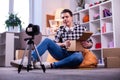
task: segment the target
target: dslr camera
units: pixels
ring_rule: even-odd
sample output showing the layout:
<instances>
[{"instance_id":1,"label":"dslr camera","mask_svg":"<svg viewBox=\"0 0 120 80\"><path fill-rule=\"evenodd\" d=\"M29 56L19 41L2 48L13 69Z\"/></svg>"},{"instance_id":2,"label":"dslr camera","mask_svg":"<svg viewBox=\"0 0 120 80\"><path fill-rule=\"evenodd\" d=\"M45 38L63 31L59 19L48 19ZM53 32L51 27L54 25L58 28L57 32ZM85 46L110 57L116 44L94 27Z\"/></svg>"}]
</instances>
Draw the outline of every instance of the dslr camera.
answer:
<instances>
[{"instance_id":1,"label":"dslr camera","mask_svg":"<svg viewBox=\"0 0 120 80\"><path fill-rule=\"evenodd\" d=\"M30 36L34 37L34 36L39 34L40 33L40 29L38 25L29 24L27 28L26 29L26 34L28 34Z\"/></svg>"}]
</instances>

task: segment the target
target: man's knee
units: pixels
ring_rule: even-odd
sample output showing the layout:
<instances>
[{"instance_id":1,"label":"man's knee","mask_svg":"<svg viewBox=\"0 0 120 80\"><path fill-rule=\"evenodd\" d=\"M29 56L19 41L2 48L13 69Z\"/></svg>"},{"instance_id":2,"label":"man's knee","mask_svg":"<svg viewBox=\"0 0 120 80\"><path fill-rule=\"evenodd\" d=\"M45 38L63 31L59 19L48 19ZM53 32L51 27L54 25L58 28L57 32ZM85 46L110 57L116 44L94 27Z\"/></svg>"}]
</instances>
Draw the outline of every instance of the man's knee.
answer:
<instances>
[{"instance_id":1,"label":"man's knee","mask_svg":"<svg viewBox=\"0 0 120 80\"><path fill-rule=\"evenodd\" d=\"M83 61L83 57L82 53L76 53L72 54L74 55L74 60L77 62L82 62Z\"/></svg>"}]
</instances>

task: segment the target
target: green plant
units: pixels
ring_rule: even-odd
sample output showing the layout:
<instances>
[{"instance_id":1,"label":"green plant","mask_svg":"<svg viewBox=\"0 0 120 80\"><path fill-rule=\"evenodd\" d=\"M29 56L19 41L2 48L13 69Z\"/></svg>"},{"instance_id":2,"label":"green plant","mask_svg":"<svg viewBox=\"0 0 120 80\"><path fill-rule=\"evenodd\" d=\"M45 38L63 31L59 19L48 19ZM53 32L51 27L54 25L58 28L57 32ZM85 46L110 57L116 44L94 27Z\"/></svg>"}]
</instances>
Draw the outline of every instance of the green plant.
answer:
<instances>
[{"instance_id":1,"label":"green plant","mask_svg":"<svg viewBox=\"0 0 120 80\"><path fill-rule=\"evenodd\" d=\"M10 13L8 19L5 21L6 27L14 27L12 28L20 26L20 31L22 27L21 22L22 22L18 16L17 18L17 14Z\"/></svg>"}]
</instances>

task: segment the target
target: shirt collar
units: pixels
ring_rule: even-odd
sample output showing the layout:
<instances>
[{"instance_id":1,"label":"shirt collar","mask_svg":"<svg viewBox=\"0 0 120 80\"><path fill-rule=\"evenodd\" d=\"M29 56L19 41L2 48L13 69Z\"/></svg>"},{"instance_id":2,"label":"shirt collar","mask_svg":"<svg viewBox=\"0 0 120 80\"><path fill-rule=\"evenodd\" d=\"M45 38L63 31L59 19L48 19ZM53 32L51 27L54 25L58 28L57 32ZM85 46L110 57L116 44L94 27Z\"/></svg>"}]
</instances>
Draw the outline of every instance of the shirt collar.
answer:
<instances>
[{"instance_id":1,"label":"shirt collar","mask_svg":"<svg viewBox=\"0 0 120 80\"><path fill-rule=\"evenodd\" d=\"M70 27L70 28L66 26L65 29L66 31L70 31L68 30L73 31L74 27Z\"/></svg>"}]
</instances>

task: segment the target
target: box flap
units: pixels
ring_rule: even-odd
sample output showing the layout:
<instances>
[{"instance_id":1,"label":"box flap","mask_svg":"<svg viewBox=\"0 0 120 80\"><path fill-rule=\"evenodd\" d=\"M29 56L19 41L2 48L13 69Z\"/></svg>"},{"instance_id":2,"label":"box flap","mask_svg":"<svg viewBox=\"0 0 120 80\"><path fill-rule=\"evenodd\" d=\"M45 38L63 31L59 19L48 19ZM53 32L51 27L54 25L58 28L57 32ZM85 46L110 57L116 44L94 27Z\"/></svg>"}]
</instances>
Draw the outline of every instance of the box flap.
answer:
<instances>
[{"instance_id":1,"label":"box flap","mask_svg":"<svg viewBox=\"0 0 120 80\"><path fill-rule=\"evenodd\" d=\"M88 40L93 33L88 31L87 32L83 32L83 34L79 39L80 41L84 41Z\"/></svg>"}]
</instances>

